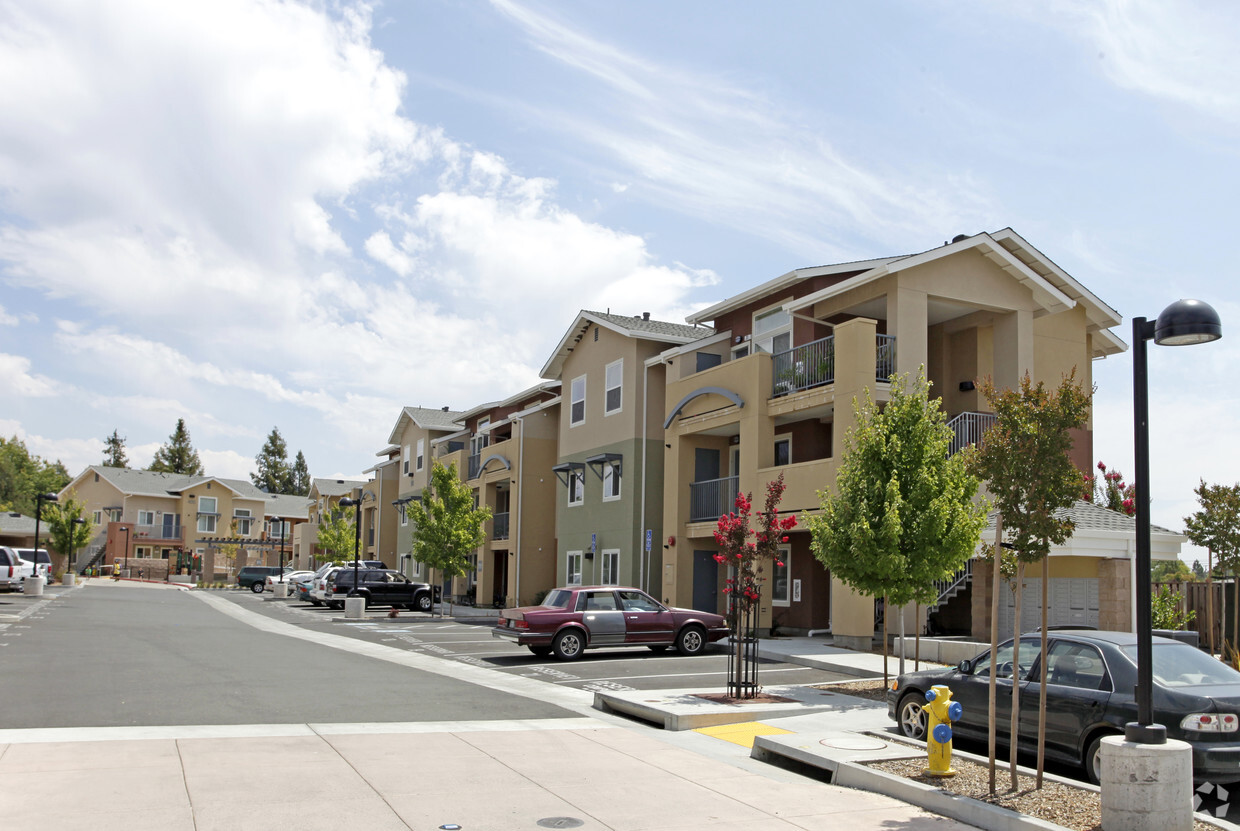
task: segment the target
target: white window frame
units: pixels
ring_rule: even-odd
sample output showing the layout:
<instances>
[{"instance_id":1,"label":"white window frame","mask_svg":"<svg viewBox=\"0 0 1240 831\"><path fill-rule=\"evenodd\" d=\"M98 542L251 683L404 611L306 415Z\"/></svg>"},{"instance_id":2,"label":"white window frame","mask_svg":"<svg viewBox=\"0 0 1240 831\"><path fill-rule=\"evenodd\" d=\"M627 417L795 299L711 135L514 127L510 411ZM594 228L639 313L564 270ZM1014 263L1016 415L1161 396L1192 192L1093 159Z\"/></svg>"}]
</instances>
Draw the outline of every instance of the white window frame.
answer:
<instances>
[{"instance_id":1,"label":"white window frame","mask_svg":"<svg viewBox=\"0 0 1240 831\"><path fill-rule=\"evenodd\" d=\"M410 472L409 468L410 456L410 444L405 444L402 448L403 469L402 473L407 474Z\"/></svg>"},{"instance_id":2,"label":"white window frame","mask_svg":"<svg viewBox=\"0 0 1240 831\"><path fill-rule=\"evenodd\" d=\"M198 533L208 533L212 534L216 533L217 521L217 517L213 515L198 517L197 528Z\"/></svg>"},{"instance_id":3,"label":"white window frame","mask_svg":"<svg viewBox=\"0 0 1240 831\"><path fill-rule=\"evenodd\" d=\"M779 558L784 564L782 569L772 562L771 567L772 574L771 579L771 605L777 607L789 607L791 603L792 586L791 571L791 547L786 545L778 546ZM778 571L783 571L785 579L784 584L784 596L780 600L776 594L776 580Z\"/></svg>"},{"instance_id":4,"label":"white window frame","mask_svg":"<svg viewBox=\"0 0 1240 831\"><path fill-rule=\"evenodd\" d=\"M582 585L582 577L583 551L568 551L566 558L566 580L565 585Z\"/></svg>"},{"instance_id":5,"label":"white window frame","mask_svg":"<svg viewBox=\"0 0 1240 831\"><path fill-rule=\"evenodd\" d=\"M575 427L586 423L586 407L587 375L582 375L573 379L570 383L570 400L569 421L570 427ZM580 419L575 418L575 410L578 404L582 405ZM580 391L578 394L578 382L580 382Z\"/></svg>"},{"instance_id":6,"label":"white window frame","mask_svg":"<svg viewBox=\"0 0 1240 831\"><path fill-rule=\"evenodd\" d=\"M623 406L623 357L605 366L604 377L604 417L622 412ZM613 390L617 392L617 404L613 409L610 405L610 394ZM613 384L611 377L614 369L618 376Z\"/></svg>"},{"instance_id":7,"label":"white window frame","mask_svg":"<svg viewBox=\"0 0 1240 831\"><path fill-rule=\"evenodd\" d=\"M218 513L218 501L216 497L200 497L198 504L199 512L206 513ZM206 500L212 502L211 510L203 510L203 504Z\"/></svg>"},{"instance_id":8,"label":"white window frame","mask_svg":"<svg viewBox=\"0 0 1240 831\"><path fill-rule=\"evenodd\" d=\"M409 523L407 508L407 503L402 503L399 508L401 519L401 527L407 527Z\"/></svg>"},{"instance_id":9,"label":"white window frame","mask_svg":"<svg viewBox=\"0 0 1240 831\"><path fill-rule=\"evenodd\" d=\"M155 526L155 511L145 510L137 510L137 525L142 526ZM143 521L145 517L147 521Z\"/></svg>"},{"instance_id":10,"label":"white window frame","mask_svg":"<svg viewBox=\"0 0 1240 831\"><path fill-rule=\"evenodd\" d=\"M620 464L616 462L608 462L603 464L602 487L603 492L602 501L606 502L619 500L621 496L622 478Z\"/></svg>"},{"instance_id":11,"label":"white window frame","mask_svg":"<svg viewBox=\"0 0 1240 831\"><path fill-rule=\"evenodd\" d=\"M568 475L568 506L580 506L584 504L585 478L585 472L584 468L570 468ZM578 495L574 502L574 494L575 490ZM573 484L577 485L576 489Z\"/></svg>"},{"instance_id":12,"label":"white window frame","mask_svg":"<svg viewBox=\"0 0 1240 831\"><path fill-rule=\"evenodd\" d=\"M100 509L94 512L93 517L94 525L98 526L102 525L103 513Z\"/></svg>"},{"instance_id":13,"label":"white window frame","mask_svg":"<svg viewBox=\"0 0 1240 831\"><path fill-rule=\"evenodd\" d=\"M786 443L788 447L787 456L788 460L787 465L792 464L792 438L791 434L782 434L774 439L774 445L776 447L782 443ZM777 452L773 460L775 466L780 466L777 460Z\"/></svg>"},{"instance_id":14,"label":"white window frame","mask_svg":"<svg viewBox=\"0 0 1240 831\"><path fill-rule=\"evenodd\" d=\"M217 532L217 523L218 517L213 514L218 513L218 501L216 497L200 497L198 501L199 515L197 518L197 529L198 533L208 533L213 534ZM211 501L211 510L203 510L205 501ZM204 516L201 514L212 514L209 516Z\"/></svg>"},{"instance_id":15,"label":"white window frame","mask_svg":"<svg viewBox=\"0 0 1240 831\"><path fill-rule=\"evenodd\" d=\"M600 585L619 585L619 573L620 549L603 549L600 553L601 560L600 565L600 572L601 574Z\"/></svg>"},{"instance_id":16,"label":"white window frame","mask_svg":"<svg viewBox=\"0 0 1240 831\"><path fill-rule=\"evenodd\" d=\"M782 310L781 306L776 306L754 313L752 320L752 333L751 342L754 351L760 351L772 354L785 351L792 347L792 317L790 313ZM759 321L780 314L787 316L787 322L759 333ZM787 348L775 350L774 345L775 340L784 334L788 336Z\"/></svg>"},{"instance_id":17,"label":"white window frame","mask_svg":"<svg viewBox=\"0 0 1240 831\"><path fill-rule=\"evenodd\" d=\"M425 449L425 438L419 438L416 443L415 464L415 470L419 472L424 469Z\"/></svg>"}]
</instances>

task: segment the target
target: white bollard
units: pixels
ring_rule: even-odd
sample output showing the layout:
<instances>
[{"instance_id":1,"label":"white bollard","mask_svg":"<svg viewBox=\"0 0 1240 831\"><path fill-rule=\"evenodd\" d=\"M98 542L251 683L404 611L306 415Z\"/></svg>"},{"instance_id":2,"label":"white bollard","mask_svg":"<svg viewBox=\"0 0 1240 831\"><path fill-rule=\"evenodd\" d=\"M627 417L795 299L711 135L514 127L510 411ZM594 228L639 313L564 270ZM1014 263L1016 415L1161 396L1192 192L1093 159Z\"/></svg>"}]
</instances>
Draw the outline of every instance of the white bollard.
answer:
<instances>
[{"instance_id":1,"label":"white bollard","mask_svg":"<svg viewBox=\"0 0 1240 831\"><path fill-rule=\"evenodd\" d=\"M1192 748L1187 742L1170 740L1163 744L1144 744L1128 742L1121 735L1102 738L1101 757L1101 807L1103 828L1130 831L1190 831L1193 827L1192 783Z\"/></svg>"},{"instance_id":2,"label":"white bollard","mask_svg":"<svg viewBox=\"0 0 1240 831\"><path fill-rule=\"evenodd\" d=\"M36 574L26 578L22 582L23 594L33 596L43 596L44 580L40 575Z\"/></svg>"},{"instance_id":3,"label":"white bollard","mask_svg":"<svg viewBox=\"0 0 1240 831\"><path fill-rule=\"evenodd\" d=\"M286 582L277 582L273 584L273 594L275 599L288 599L290 584Z\"/></svg>"},{"instance_id":4,"label":"white bollard","mask_svg":"<svg viewBox=\"0 0 1240 831\"><path fill-rule=\"evenodd\" d=\"M364 619L365 603L365 599L361 597L353 597L345 599L345 619L354 620L360 620Z\"/></svg>"},{"instance_id":5,"label":"white bollard","mask_svg":"<svg viewBox=\"0 0 1240 831\"><path fill-rule=\"evenodd\" d=\"M66 571L62 578L62 585L67 586L74 586L76 581L76 574L71 571Z\"/></svg>"}]
</instances>

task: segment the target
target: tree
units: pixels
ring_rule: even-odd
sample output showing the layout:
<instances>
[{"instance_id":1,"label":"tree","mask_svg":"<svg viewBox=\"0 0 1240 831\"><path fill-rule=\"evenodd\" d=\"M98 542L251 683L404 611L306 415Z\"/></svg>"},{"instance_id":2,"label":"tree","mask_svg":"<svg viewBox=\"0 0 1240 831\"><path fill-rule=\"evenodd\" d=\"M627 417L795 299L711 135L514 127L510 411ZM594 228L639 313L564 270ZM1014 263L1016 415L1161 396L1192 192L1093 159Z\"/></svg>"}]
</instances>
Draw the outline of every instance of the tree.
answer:
<instances>
[{"instance_id":1,"label":"tree","mask_svg":"<svg viewBox=\"0 0 1240 831\"><path fill-rule=\"evenodd\" d=\"M1207 578L1206 568L1201 564L1199 559L1195 559L1191 568L1194 578L1199 581L1204 580Z\"/></svg>"},{"instance_id":2,"label":"tree","mask_svg":"<svg viewBox=\"0 0 1240 831\"><path fill-rule=\"evenodd\" d=\"M148 470L158 472L172 473L188 475L202 475L204 471L199 455L192 445L184 420L179 418L175 428L168 441L158 449Z\"/></svg>"},{"instance_id":3,"label":"tree","mask_svg":"<svg viewBox=\"0 0 1240 831\"><path fill-rule=\"evenodd\" d=\"M256 458L257 472L250 476L253 484L271 494L294 494L293 472L288 463L287 446L277 427L273 428Z\"/></svg>"},{"instance_id":4,"label":"tree","mask_svg":"<svg viewBox=\"0 0 1240 831\"><path fill-rule=\"evenodd\" d=\"M1151 599L1151 614L1152 628L1156 630L1182 630L1196 618L1196 611L1183 609L1183 596L1166 586L1154 594Z\"/></svg>"},{"instance_id":5,"label":"tree","mask_svg":"<svg viewBox=\"0 0 1240 831\"><path fill-rule=\"evenodd\" d=\"M475 508L472 488L460 480L455 462L449 468L436 461L431 471L429 484L422 492L422 499L407 503L406 512L412 528L412 556L414 560L440 572L443 577L454 578L466 573L470 568L469 556L485 542L484 524L492 515L489 507Z\"/></svg>"},{"instance_id":6,"label":"tree","mask_svg":"<svg viewBox=\"0 0 1240 831\"><path fill-rule=\"evenodd\" d=\"M1208 553L1207 578L1207 627L1210 652L1214 654L1213 634L1214 630L1212 599L1212 578L1215 555L1225 569L1234 569L1240 565L1240 482L1231 486L1207 484L1199 479L1199 486L1193 490L1201 507L1197 512L1185 518L1187 536L1193 544L1206 548ZM1236 583L1236 631L1240 632L1240 579ZM1220 650L1225 660L1229 657L1228 645L1224 644ZM1236 649L1233 644L1229 652L1235 664Z\"/></svg>"},{"instance_id":7,"label":"tree","mask_svg":"<svg viewBox=\"0 0 1240 831\"><path fill-rule=\"evenodd\" d=\"M294 495L309 496L311 485L311 478L307 463L302 451L298 450L292 469L292 487L289 492Z\"/></svg>"},{"instance_id":8,"label":"tree","mask_svg":"<svg viewBox=\"0 0 1240 831\"><path fill-rule=\"evenodd\" d=\"M354 561L357 547L355 525L355 512L335 507L318 526L317 545L326 552L325 563L328 559L338 563Z\"/></svg>"},{"instance_id":9,"label":"tree","mask_svg":"<svg viewBox=\"0 0 1240 831\"><path fill-rule=\"evenodd\" d=\"M42 516L47 525L49 545L58 555L65 557L65 565L61 572L67 572L73 568L72 558L76 552L88 544L95 530L94 522L86 513L85 504L75 498L74 492L70 492L58 502L47 505Z\"/></svg>"},{"instance_id":10,"label":"tree","mask_svg":"<svg viewBox=\"0 0 1240 831\"><path fill-rule=\"evenodd\" d=\"M1019 699L1020 686L1015 677L1019 670L1021 592L1026 564L1042 562L1042 654L1046 655L1048 567L1049 548L1067 541L1075 527L1067 511L1080 496L1081 474L1068 457L1073 441L1070 431L1084 423L1090 407L1090 393L1075 381L1075 367L1055 390L1048 390L1042 381L1034 385L1027 372L1017 390L997 390L989 379L981 388L997 419L969 464L974 474L988 483L998 514L996 548L1005 534L1017 559L1013 668L1010 770L1012 790L1017 788L1017 763ZM1036 786L1041 788L1043 775L1047 672L1041 673ZM998 621L992 616L991 626L990 713L995 713L996 656L998 641ZM990 790L994 794L996 725L992 716L990 724ZM999 569L994 569L994 594L999 595Z\"/></svg>"},{"instance_id":11,"label":"tree","mask_svg":"<svg viewBox=\"0 0 1240 831\"><path fill-rule=\"evenodd\" d=\"M129 464L125 451L125 438L119 436L118 430L114 429L113 433L105 439L104 457L102 465L107 467L128 468Z\"/></svg>"},{"instance_id":12,"label":"tree","mask_svg":"<svg viewBox=\"0 0 1240 831\"><path fill-rule=\"evenodd\" d=\"M954 575L974 553L985 520L985 507L973 501L980 483L966 468L967 454L948 455L953 432L946 424L938 398L932 400L923 371L906 391L907 376L892 376L890 401L880 410L867 392L863 405L854 400L857 422L845 438L846 448L833 495L820 491L821 514L809 520L812 553L833 575L862 595L887 598L889 607L937 600L934 582ZM886 683L886 627L884 622L884 675Z\"/></svg>"},{"instance_id":13,"label":"tree","mask_svg":"<svg viewBox=\"0 0 1240 831\"><path fill-rule=\"evenodd\" d=\"M1174 560L1154 562L1151 567L1151 582L1189 582L1195 580L1195 574L1183 560L1176 559Z\"/></svg>"},{"instance_id":14,"label":"tree","mask_svg":"<svg viewBox=\"0 0 1240 831\"><path fill-rule=\"evenodd\" d=\"M1122 473L1116 469L1108 470L1104 462L1100 461L1097 464L1101 479L1094 476L1084 475L1085 488L1084 499L1114 511L1123 513L1129 516L1136 515L1136 496L1135 485L1125 483Z\"/></svg>"},{"instance_id":15,"label":"tree","mask_svg":"<svg viewBox=\"0 0 1240 831\"><path fill-rule=\"evenodd\" d=\"M729 616L736 659L731 663L728 690L737 698L752 698L757 692L756 683L743 681L752 670L752 678L756 679L756 666L746 666L742 656L745 639L752 636L746 624L760 600L764 566L768 562L780 567L785 564L779 560L779 544L789 540L785 533L798 524L795 515L779 519L778 506L785 488L782 471L776 479L768 483L764 507L759 520L759 530L750 529L750 514L752 506L752 494L738 493L735 500L736 511L720 517L713 535L720 549L713 559L735 570L733 576L727 578L724 592L729 595Z\"/></svg>"},{"instance_id":16,"label":"tree","mask_svg":"<svg viewBox=\"0 0 1240 831\"><path fill-rule=\"evenodd\" d=\"M26 446L16 435L9 439L0 438L0 510L17 512L33 517L36 512L36 498L38 494L57 493L72 479L61 462L47 462L36 455L31 455Z\"/></svg>"}]
</instances>

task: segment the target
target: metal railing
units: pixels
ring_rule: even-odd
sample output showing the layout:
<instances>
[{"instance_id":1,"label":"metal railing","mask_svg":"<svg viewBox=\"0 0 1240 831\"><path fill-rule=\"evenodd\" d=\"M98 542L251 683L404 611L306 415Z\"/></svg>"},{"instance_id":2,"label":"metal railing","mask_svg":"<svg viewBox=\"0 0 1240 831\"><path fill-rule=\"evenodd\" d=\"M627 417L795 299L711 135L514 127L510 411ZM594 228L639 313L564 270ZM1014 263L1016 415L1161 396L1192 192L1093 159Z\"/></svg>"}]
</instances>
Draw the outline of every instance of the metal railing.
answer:
<instances>
[{"instance_id":1,"label":"metal railing","mask_svg":"<svg viewBox=\"0 0 1240 831\"><path fill-rule=\"evenodd\" d=\"M145 538L151 540L180 540L182 536L181 529L181 523L171 523L153 524L147 525L139 524L134 527L134 538Z\"/></svg>"},{"instance_id":2,"label":"metal railing","mask_svg":"<svg viewBox=\"0 0 1240 831\"><path fill-rule=\"evenodd\" d=\"M731 510L735 503L739 481L739 476L727 477L690 483L690 522L714 521Z\"/></svg>"},{"instance_id":3,"label":"metal railing","mask_svg":"<svg viewBox=\"0 0 1240 831\"><path fill-rule=\"evenodd\" d=\"M896 370L896 339L894 335L877 334L876 351L877 355L876 366L876 380L886 382Z\"/></svg>"},{"instance_id":4,"label":"metal railing","mask_svg":"<svg viewBox=\"0 0 1240 831\"><path fill-rule=\"evenodd\" d=\"M468 471L467 478L471 480L477 478L480 472L481 462L481 453L477 453L469 455L467 466Z\"/></svg>"},{"instance_id":5,"label":"metal railing","mask_svg":"<svg viewBox=\"0 0 1240 831\"><path fill-rule=\"evenodd\" d=\"M962 568L949 578L933 581L937 594L936 600L927 607L927 613L932 613L954 597L971 582L973 571L973 559L967 560Z\"/></svg>"},{"instance_id":6,"label":"metal railing","mask_svg":"<svg viewBox=\"0 0 1240 831\"><path fill-rule=\"evenodd\" d=\"M772 398L815 387L833 383L835 379L835 348L833 335L772 355L773 369ZM896 361L896 336L880 334L876 336L876 356L875 377L877 381L886 382L895 371Z\"/></svg>"},{"instance_id":7,"label":"metal railing","mask_svg":"<svg viewBox=\"0 0 1240 831\"><path fill-rule=\"evenodd\" d=\"M501 512L493 514L492 540L497 540L508 539L510 530L510 516L509 512Z\"/></svg>"},{"instance_id":8,"label":"metal railing","mask_svg":"<svg viewBox=\"0 0 1240 831\"><path fill-rule=\"evenodd\" d=\"M953 438L949 447L949 456L960 452L967 447L973 445L981 445L984 441L984 435L997 422L997 416L991 413L963 412L949 420L946 424L953 430Z\"/></svg>"}]
</instances>

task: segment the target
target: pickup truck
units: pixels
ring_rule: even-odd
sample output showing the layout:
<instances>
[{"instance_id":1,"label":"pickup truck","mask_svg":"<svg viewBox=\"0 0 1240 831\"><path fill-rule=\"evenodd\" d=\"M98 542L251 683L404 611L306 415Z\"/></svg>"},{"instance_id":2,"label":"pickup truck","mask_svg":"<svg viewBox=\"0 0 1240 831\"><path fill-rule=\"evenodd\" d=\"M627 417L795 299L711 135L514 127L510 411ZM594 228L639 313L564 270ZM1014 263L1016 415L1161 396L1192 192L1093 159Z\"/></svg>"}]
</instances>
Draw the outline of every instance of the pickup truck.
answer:
<instances>
[{"instance_id":1,"label":"pickup truck","mask_svg":"<svg viewBox=\"0 0 1240 831\"><path fill-rule=\"evenodd\" d=\"M411 610L429 612L433 609L433 598L439 595L429 584L413 582L396 570L362 568L358 573L357 594L364 598L366 607L372 605L403 606ZM354 591L354 568L342 568L329 575L325 601L328 608L339 609L344 607L344 601Z\"/></svg>"}]
</instances>

